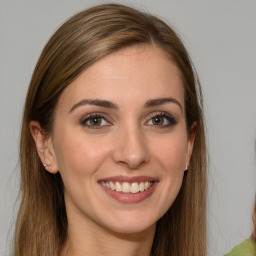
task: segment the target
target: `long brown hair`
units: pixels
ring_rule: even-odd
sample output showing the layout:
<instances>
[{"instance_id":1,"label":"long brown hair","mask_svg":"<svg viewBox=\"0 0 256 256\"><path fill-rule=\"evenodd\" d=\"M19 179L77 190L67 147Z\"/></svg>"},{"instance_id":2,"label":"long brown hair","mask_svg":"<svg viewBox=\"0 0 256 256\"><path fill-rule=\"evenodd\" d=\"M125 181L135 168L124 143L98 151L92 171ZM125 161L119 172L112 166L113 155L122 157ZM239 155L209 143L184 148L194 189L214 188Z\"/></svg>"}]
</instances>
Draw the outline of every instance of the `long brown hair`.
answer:
<instances>
[{"instance_id":1,"label":"long brown hair","mask_svg":"<svg viewBox=\"0 0 256 256\"><path fill-rule=\"evenodd\" d=\"M59 255L67 237L68 223L65 208L62 179L58 173L54 175L45 171L37 154L35 144L29 130L29 123L33 120L38 121L46 134L50 134L54 123L54 113L62 92L81 72L102 57L124 47L140 44L155 45L163 49L170 58L179 68L181 72L185 91L186 123L189 131L193 122L197 122L197 131L189 169L185 174L182 187L175 201L168 211L157 223L157 227L151 253L155 256L179 255L200 256L206 256L206 151L202 107L202 96L199 82L187 52L176 33L164 22L156 17L119 4L106 4L93 7L77 14L62 25L51 38L43 50L33 74L28 91L25 105L20 142L21 188L21 203L16 225L14 253L15 256L39 256Z\"/></svg>"}]
</instances>

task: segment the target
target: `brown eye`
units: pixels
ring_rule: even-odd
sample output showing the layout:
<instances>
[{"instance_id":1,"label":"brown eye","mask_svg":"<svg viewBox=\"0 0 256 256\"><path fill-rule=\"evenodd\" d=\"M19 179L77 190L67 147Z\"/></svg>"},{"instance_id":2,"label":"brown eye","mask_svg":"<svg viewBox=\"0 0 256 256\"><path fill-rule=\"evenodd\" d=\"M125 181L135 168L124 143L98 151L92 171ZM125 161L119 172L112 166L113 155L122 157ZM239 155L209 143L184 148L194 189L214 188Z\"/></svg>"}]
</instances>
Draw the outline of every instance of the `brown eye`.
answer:
<instances>
[{"instance_id":1,"label":"brown eye","mask_svg":"<svg viewBox=\"0 0 256 256\"><path fill-rule=\"evenodd\" d=\"M164 123L164 118L161 116L157 116L152 118L152 123L155 125L163 125Z\"/></svg>"},{"instance_id":2,"label":"brown eye","mask_svg":"<svg viewBox=\"0 0 256 256\"><path fill-rule=\"evenodd\" d=\"M95 126L100 126L102 123L102 117L92 117L94 118L89 118L87 122L88 123L90 124L88 125Z\"/></svg>"},{"instance_id":3,"label":"brown eye","mask_svg":"<svg viewBox=\"0 0 256 256\"><path fill-rule=\"evenodd\" d=\"M111 123L107 121L107 119L101 115L99 114L90 114L82 120L80 121L81 125L89 128L94 129L103 128L103 127L111 125Z\"/></svg>"},{"instance_id":4,"label":"brown eye","mask_svg":"<svg viewBox=\"0 0 256 256\"><path fill-rule=\"evenodd\" d=\"M162 128L163 128L175 125L177 124L177 121L173 116L166 112L157 112L159 113L154 113L152 114L150 119L146 122L146 125L153 126L158 126Z\"/></svg>"}]
</instances>

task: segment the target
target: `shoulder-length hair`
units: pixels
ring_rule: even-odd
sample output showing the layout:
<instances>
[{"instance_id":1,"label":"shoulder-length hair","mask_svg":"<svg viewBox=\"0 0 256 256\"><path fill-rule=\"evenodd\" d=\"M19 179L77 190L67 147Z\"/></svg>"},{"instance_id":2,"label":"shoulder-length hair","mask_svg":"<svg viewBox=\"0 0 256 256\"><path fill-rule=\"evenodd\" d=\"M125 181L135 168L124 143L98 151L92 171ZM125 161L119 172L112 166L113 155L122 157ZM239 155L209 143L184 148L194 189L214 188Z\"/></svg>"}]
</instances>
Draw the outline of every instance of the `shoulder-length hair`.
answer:
<instances>
[{"instance_id":1,"label":"shoulder-length hair","mask_svg":"<svg viewBox=\"0 0 256 256\"><path fill-rule=\"evenodd\" d=\"M186 121L188 133L193 122L197 122L197 128L193 151L189 168L185 175L181 189L174 203L166 213L157 223L156 232L152 248L152 255L157 256L177 255L206 256L206 152L202 105L202 96L199 82L186 49L177 35L165 22L156 17L129 7L117 4L106 4L90 8L75 15L62 25L51 38L43 50L34 71L27 94L24 112L20 142L21 188L21 203L16 224L14 254L16 256L39 256L59 255L67 237L68 223L65 208L62 179L58 173L54 175L45 171L38 156L35 144L29 130L29 123L33 120L38 121L46 134L50 134L54 124L54 115L58 100L64 89L87 68L102 57L125 47L136 45L154 45L162 49L172 61L177 65L181 72L185 94Z\"/></svg>"}]
</instances>

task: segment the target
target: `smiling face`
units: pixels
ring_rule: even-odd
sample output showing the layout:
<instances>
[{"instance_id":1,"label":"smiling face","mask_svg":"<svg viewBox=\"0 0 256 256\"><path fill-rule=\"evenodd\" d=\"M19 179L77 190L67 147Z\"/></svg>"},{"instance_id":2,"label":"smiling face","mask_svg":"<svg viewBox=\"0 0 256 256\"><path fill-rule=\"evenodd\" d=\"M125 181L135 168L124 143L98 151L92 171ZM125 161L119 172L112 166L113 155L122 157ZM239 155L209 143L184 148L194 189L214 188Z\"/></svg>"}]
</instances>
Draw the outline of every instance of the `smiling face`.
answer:
<instances>
[{"instance_id":1,"label":"smiling face","mask_svg":"<svg viewBox=\"0 0 256 256\"><path fill-rule=\"evenodd\" d=\"M42 161L52 164L52 172L59 170L64 184L64 191L68 220L70 228L93 227L98 227L120 233L132 233L154 228L157 221L169 208L175 199L180 189L186 167L189 163L193 145L194 133L188 134L185 119L184 90L180 73L176 65L168 59L164 52L155 46L136 46L120 50L106 56L89 67L71 84L64 91L61 96L56 110L53 131L47 142L47 150L40 154Z\"/></svg>"}]
</instances>

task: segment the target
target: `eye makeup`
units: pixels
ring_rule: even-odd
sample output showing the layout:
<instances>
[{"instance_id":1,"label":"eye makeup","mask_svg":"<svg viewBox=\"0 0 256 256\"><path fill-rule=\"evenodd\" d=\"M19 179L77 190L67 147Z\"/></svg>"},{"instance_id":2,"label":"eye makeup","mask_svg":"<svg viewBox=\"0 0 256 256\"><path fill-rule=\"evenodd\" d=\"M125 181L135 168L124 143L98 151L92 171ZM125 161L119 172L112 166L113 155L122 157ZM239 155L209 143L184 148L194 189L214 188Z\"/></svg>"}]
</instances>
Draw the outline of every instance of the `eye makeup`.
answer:
<instances>
[{"instance_id":1,"label":"eye makeup","mask_svg":"<svg viewBox=\"0 0 256 256\"><path fill-rule=\"evenodd\" d=\"M83 117L81 121L80 122L81 125L90 129L99 129L106 126L111 126L112 124L108 120L105 114L101 113L94 112L96 113L91 113Z\"/></svg>"},{"instance_id":2,"label":"eye makeup","mask_svg":"<svg viewBox=\"0 0 256 256\"><path fill-rule=\"evenodd\" d=\"M173 126L177 124L177 120L169 113L165 111L160 111L156 112L150 113L148 121L144 122L146 126L153 126L156 128L165 128ZM80 120L80 124L85 127L91 129L99 129L103 128L107 126L111 126L113 124L108 120L110 119L106 114L98 112L94 112L89 114L85 116Z\"/></svg>"},{"instance_id":3,"label":"eye makeup","mask_svg":"<svg viewBox=\"0 0 256 256\"><path fill-rule=\"evenodd\" d=\"M154 112L150 114L150 118L149 121L146 122L146 125L152 125L160 128L164 128L176 125L177 123L177 121L172 115L165 111L160 111L158 112Z\"/></svg>"}]
</instances>

